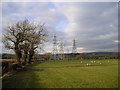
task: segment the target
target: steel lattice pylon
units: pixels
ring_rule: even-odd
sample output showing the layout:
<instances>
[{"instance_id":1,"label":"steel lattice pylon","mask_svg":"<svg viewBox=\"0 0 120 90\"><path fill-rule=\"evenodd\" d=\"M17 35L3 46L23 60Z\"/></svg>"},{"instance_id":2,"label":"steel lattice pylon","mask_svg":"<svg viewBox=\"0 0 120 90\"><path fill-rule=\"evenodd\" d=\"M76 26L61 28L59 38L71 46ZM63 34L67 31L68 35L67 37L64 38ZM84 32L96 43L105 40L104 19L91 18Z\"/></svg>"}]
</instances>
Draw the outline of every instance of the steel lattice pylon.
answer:
<instances>
[{"instance_id":1,"label":"steel lattice pylon","mask_svg":"<svg viewBox=\"0 0 120 90\"><path fill-rule=\"evenodd\" d=\"M63 50L64 46L62 41L60 41L59 44L59 49L60 59L63 59L64 57L64 48Z\"/></svg>"},{"instance_id":2,"label":"steel lattice pylon","mask_svg":"<svg viewBox=\"0 0 120 90\"><path fill-rule=\"evenodd\" d=\"M73 40L73 44L72 53L77 53L76 46L76 42L77 41Z\"/></svg>"},{"instance_id":3,"label":"steel lattice pylon","mask_svg":"<svg viewBox=\"0 0 120 90\"><path fill-rule=\"evenodd\" d=\"M54 36L53 41L53 57L55 61L57 59L57 55L58 51L57 48L57 41L56 36Z\"/></svg>"}]
</instances>

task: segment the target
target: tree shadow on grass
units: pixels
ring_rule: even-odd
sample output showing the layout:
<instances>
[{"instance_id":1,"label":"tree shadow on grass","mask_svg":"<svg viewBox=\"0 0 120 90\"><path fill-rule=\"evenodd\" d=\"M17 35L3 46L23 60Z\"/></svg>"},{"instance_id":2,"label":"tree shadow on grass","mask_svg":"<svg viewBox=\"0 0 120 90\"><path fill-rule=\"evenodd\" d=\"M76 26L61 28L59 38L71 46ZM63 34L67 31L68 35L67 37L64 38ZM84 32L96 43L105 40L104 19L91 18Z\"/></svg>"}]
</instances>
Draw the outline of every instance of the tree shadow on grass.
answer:
<instances>
[{"instance_id":1,"label":"tree shadow on grass","mask_svg":"<svg viewBox=\"0 0 120 90\"><path fill-rule=\"evenodd\" d=\"M35 69L31 68L33 69L24 69L23 72L27 72L26 71L28 72L33 71L44 71L44 69L33 68Z\"/></svg>"},{"instance_id":2,"label":"tree shadow on grass","mask_svg":"<svg viewBox=\"0 0 120 90\"><path fill-rule=\"evenodd\" d=\"M62 68L77 67L87 67L102 66L109 66L105 64L99 65L90 65L88 66L84 64L85 65L72 65L74 66L68 65L67 67L67 65L59 67L52 67L54 66L48 67L44 67L40 66L40 68L36 67L37 64L34 65L31 65L26 67L22 70L19 71L21 72L16 73L16 74L6 78L2 80L3 82L2 81L3 86L3 90L5 88L41 88L43 84L39 81L41 81L41 78L38 76L42 73L41 72L45 71L45 68ZM110 65L112 65L111 63Z\"/></svg>"},{"instance_id":3,"label":"tree shadow on grass","mask_svg":"<svg viewBox=\"0 0 120 90\"><path fill-rule=\"evenodd\" d=\"M28 66L14 74L10 76L3 79L2 82L2 86L3 90L5 88L22 88L20 89L25 88L40 88L41 87L40 80L42 80L38 77L39 75L38 74L43 71L44 71L44 69L33 67L35 66L32 65Z\"/></svg>"}]
</instances>

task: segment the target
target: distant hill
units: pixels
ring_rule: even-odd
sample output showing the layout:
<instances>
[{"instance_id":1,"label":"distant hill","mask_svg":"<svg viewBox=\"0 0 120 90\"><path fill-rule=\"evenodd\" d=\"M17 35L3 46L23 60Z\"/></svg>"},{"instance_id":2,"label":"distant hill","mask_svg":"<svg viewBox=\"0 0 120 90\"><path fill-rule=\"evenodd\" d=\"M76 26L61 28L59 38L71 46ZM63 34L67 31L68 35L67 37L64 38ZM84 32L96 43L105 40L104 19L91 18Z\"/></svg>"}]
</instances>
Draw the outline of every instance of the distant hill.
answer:
<instances>
[{"instance_id":1,"label":"distant hill","mask_svg":"<svg viewBox=\"0 0 120 90\"><path fill-rule=\"evenodd\" d=\"M0 59L11 59L15 58L15 54L2 53L1 55L0 53L1 58L0 56Z\"/></svg>"},{"instance_id":2,"label":"distant hill","mask_svg":"<svg viewBox=\"0 0 120 90\"><path fill-rule=\"evenodd\" d=\"M90 54L117 54L119 52L90 52Z\"/></svg>"},{"instance_id":3,"label":"distant hill","mask_svg":"<svg viewBox=\"0 0 120 90\"><path fill-rule=\"evenodd\" d=\"M83 52L85 53L66 53L65 56L69 57L67 58L72 58L77 57L75 58L82 59L80 58L85 59L118 59L118 52L85 52L87 53Z\"/></svg>"},{"instance_id":4,"label":"distant hill","mask_svg":"<svg viewBox=\"0 0 120 90\"><path fill-rule=\"evenodd\" d=\"M75 55L75 56L84 54L85 55L90 55L88 56L94 55L100 57L116 57L117 56L118 58L118 52L86 52L82 53L64 53L64 55L69 55L70 57L74 55ZM15 54L3 53L1 54L0 55L1 56L0 59L14 59L15 58ZM37 54L38 57L39 55L42 56L40 54ZM43 53L43 55L44 55L44 54ZM58 53L58 55L59 55L59 54ZM36 55L35 54L35 56L36 56Z\"/></svg>"},{"instance_id":5,"label":"distant hill","mask_svg":"<svg viewBox=\"0 0 120 90\"><path fill-rule=\"evenodd\" d=\"M118 52L85 52L81 53L65 53L68 54L76 54L74 55L83 54L87 54L100 55L106 55L104 54L109 55L114 54L118 54Z\"/></svg>"}]
</instances>

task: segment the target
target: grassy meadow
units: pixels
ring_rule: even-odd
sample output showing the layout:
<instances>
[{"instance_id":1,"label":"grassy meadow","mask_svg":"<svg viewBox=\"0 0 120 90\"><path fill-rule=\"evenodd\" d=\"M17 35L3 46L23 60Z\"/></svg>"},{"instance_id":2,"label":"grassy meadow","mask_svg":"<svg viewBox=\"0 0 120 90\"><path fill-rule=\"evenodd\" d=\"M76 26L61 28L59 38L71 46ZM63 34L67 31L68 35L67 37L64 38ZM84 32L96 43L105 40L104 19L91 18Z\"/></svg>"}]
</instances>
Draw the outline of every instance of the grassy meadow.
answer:
<instances>
[{"instance_id":1,"label":"grassy meadow","mask_svg":"<svg viewBox=\"0 0 120 90\"><path fill-rule=\"evenodd\" d=\"M60 61L50 61L48 62L40 63L29 65L23 70L9 77L3 78L3 83L2 81L3 87L4 88L117 88L118 86L118 60L110 59L112 60L72 60L66 61L68 60Z\"/></svg>"},{"instance_id":2,"label":"grassy meadow","mask_svg":"<svg viewBox=\"0 0 120 90\"><path fill-rule=\"evenodd\" d=\"M2 62L7 61L17 61L14 59L0 59L0 61L4 61Z\"/></svg>"}]
</instances>

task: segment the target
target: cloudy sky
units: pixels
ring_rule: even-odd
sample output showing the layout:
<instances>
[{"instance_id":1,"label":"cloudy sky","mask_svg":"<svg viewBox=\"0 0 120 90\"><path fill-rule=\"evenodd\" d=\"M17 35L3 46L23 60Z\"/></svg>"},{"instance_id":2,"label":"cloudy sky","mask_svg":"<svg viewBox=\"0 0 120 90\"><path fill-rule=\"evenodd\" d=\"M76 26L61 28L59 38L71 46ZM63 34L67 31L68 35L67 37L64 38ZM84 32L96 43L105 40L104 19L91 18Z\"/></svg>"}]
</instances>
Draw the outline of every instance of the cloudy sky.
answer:
<instances>
[{"instance_id":1,"label":"cloudy sky","mask_svg":"<svg viewBox=\"0 0 120 90\"><path fill-rule=\"evenodd\" d=\"M27 19L32 22L45 22L46 24L46 29L48 30L49 34L49 39L47 43L45 43L44 47L46 52L51 52L52 50L52 43L53 35L57 35L57 40L62 40L64 43L64 50L67 51L69 50L71 53L72 47L72 43L75 38L76 42L77 52L84 52L103 51L117 51L118 49L118 11L117 2L5 2L3 3L2 4L2 35L6 32L4 28L9 24L12 24L18 21L23 21L21 20ZM3 44L1 42L0 44L2 47L2 52L12 52L9 50L5 49Z\"/></svg>"}]
</instances>

